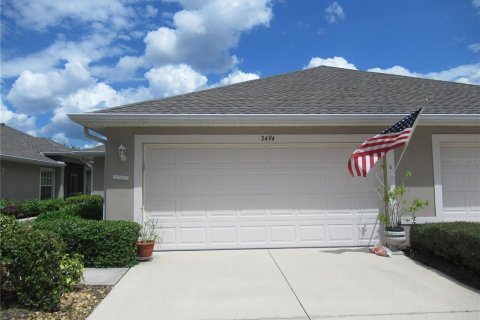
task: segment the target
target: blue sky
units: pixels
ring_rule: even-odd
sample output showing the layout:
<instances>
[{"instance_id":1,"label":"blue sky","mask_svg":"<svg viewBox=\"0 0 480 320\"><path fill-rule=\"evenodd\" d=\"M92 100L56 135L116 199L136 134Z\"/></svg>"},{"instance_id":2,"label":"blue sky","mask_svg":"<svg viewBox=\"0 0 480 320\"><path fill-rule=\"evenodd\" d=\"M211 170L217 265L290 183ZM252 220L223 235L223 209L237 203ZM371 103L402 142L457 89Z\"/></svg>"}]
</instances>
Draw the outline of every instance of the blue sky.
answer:
<instances>
[{"instance_id":1,"label":"blue sky","mask_svg":"<svg viewBox=\"0 0 480 320\"><path fill-rule=\"evenodd\" d=\"M96 144L83 137L81 128L70 121L66 114L87 112L143 100L158 98L324 65L475 84L480 84L480 0L370 0L339 0L335 1L309 0L172 0L165 1L141 0L34 0L4 0L1 4L1 121L33 135L49 137L61 143L82 147Z\"/></svg>"}]
</instances>

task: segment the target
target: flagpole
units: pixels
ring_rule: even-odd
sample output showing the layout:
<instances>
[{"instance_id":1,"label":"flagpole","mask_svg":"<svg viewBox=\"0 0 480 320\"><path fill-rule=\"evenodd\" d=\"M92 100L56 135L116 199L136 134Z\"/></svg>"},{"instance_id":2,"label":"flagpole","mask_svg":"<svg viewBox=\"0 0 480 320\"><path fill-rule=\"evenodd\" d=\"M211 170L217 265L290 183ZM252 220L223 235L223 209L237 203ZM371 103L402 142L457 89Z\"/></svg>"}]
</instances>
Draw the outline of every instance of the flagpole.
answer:
<instances>
[{"instance_id":1,"label":"flagpole","mask_svg":"<svg viewBox=\"0 0 480 320\"><path fill-rule=\"evenodd\" d=\"M425 99L425 101L422 107L422 109L418 115L412 127L412 134L410 135L409 136L406 142L405 146L397 163L394 172L396 173L397 170L405 152L408 146L410 140L414 133L414 131L419 121L421 116L425 109L429 101L429 99Z\"/></svg>"}]
</instances>

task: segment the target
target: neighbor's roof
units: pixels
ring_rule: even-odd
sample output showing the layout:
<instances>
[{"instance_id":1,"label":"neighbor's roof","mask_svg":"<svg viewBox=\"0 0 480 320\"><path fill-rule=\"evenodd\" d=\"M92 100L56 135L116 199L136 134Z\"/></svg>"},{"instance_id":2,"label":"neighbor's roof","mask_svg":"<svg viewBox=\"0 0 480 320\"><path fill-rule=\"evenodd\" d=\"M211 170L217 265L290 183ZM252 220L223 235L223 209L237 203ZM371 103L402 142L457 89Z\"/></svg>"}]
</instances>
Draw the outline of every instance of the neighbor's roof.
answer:
<instances>
[{"instance_id":1,"label":"neighbor's roof","mask_svg":"<svg viewBox=\"0 0 480 320\"><path fill-rule=\"evenodd\" d=\"M105 145L101 144L99 145L91 148L87 148L79 150L73 151L74 154L84 157L91 158L100 157L104 157L105 155Z\"/></svg>"},{"instance_id":2,"label":"neighbor's roof","mask_svg":"<svg viewBox=\"0 0 480 320\"><path fill-rule=\"evenodd\" d=\"M426 97L432 101L427 113L454 114L479 113L480 103L480 86L471 85L386 74L322 66L291 73L236 84L162 99L146 101L118 107L96 111L96 113L190 114L338 114L371 113L375 114L390 113L411 113Z\"/></svg>"},{"instance_id":3,"label":"neighbor's roof","mask_svg":"<svg viewBox=\"0 0 480 320\"><path fill-rule=\"evenodd\" d=\"M37 138L8 126L2 123L0 126L0 155L3 159L15 161L38 162L53 165L59 165L59 163L41 153L54 154L71 154L72 149L46 138Z\"/></svg>"},{"instance_id":4,"label":"neighbor's roof","mask_svg":"<svg viewBox=\"0 0 480 320\"><path fill-rule=\"evenodd\" d=\"M68 115L72 120L87 127L100 129L111 126L208 125L250 125L254 123L260 125L317 125L358 124L362 125L388 123L402 115L411 113L428 98L429 104L423 115L423 124L436 125L440 124L453 125L461 124L480 125L480 86L386 74L322 66L309 69L261 79L160 99L147 101L101 110L91 113Z\"/></svg>"}]
</instances>

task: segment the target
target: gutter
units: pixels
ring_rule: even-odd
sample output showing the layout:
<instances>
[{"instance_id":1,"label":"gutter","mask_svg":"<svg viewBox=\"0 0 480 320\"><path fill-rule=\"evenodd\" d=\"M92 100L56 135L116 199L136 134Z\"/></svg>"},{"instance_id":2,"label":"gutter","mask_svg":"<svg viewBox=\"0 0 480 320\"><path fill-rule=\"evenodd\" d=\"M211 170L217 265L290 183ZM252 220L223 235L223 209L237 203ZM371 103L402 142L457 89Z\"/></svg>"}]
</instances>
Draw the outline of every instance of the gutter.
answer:
<instances>
[{"instance_id":1,"label":"gutter","mask_svg":"<svg viewBox=\"0 0 480 320\"><path fill-rule=\"evenodd\" d=\"M9 161L32 164L42 165L54 167L65 167L66 165L64 162L60 161L53 161L52 159L52 162L28 158L14 156L6 155L0 155L0 159L8 161Z\"/></svg>"},{"instance_id":2,"label":"gutter","mask_svg":"<svg viewBox=\"0 0 480 320\"><path fill-rule=\"evenodd\" d=\"M84 126L83 131L85 136L90 139L98 142L104 144L106 144L107 140L92 134L90 132L91 129L85 125Z\"/></svg>"},{"instance_id":3,"label":"gutter","mask_svg":"<svg viewBox=\"0 0 480 320\"><path fill-rule=\"evenodd\" d=\"M406 114L142 114L120 113L85 113L83 114L68 114L71 120L84 126L84 132L88 132L89 127L99 129L109 127L145 127L158 126L162 127L179 126L262 126L347 126L355 125L360 126L371 126L388 125L401 119ZM480 114L423 114L420 126L480 126ZM99 138L88 133L93 140L101 142Z\"/></svg>"}]
</instances>

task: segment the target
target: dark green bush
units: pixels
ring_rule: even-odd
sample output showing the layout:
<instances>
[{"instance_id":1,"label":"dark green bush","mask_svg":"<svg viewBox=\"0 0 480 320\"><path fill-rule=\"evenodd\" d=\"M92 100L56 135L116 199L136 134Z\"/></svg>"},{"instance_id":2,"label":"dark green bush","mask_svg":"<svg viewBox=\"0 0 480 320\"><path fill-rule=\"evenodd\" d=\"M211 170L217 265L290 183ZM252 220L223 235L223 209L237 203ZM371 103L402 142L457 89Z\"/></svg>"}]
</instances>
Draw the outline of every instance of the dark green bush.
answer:
<instances>
[{"instance_id":1,"label":"dark green bush","mask_svg":"<svg viewBox=\"0 0 480 320\"><path fill-rule=\"evenodd\" d=\"M413 225L410 232L410 240L412 250L423 254L433 256L448 262L465 267L479 274L480 274L480 223L470 222L444 222L440 223L420 224Z\"/></svg>"},{"instance_id":2,"label":"dark green bush","mask_svg":"<svg viewBox=\"0 0 480 320\"><path fill-rule=\"evenodd\" d=\"M73 254L76 253L80 254L84 257L83 261L86 267L129 267L137 264L136 253L136 241L138 237L140 226L136 223L128 221L102 221L88 220L76 218L62 219L39 219L33 222L34 228L42 230L48 230L58 234L65 240L67 253Z\"/></svg>"},{"instance_id":3,"label":"dark green bush","mask_svg":"<svg viewBox=\"0 0 480 320\"><path fill-rule=\"evenodd\" d=\"M81 219L79 212L81 208L77 205L67 205L63 207L56 211L49 212L42 214L37 217L36 221L44 221L48 220L48 221L60 219Z\"/></svg>"},{"instance_id":4,"label":"dark green bush","mask_svg":"<svg viewBox=\"0 0 480 320\"><path fill-rule=\"evenodd\" d=\"M2 232L0 240L1 286L2 296L10 296L15 295L21 305L27 308L52 311L57 309L62 295L71 287L76 278L67 284L66 279L67 273L63 271L61 265L64 254L65 245L61 238L54 233L43 230L37 230L24 226L20 226L16 222L12 223L11 218L0 217Z\"/></svg>"},{"instance_id":5,"label":"dark green bush","mask_svg":"<svg viewBox=\"0 0 480 320\"><path fill-rule=\"evenodd\" d=\"M65 206L65 201L62 199L50 199L44 200L32 199L24 201L21 205L21 210L23 215L27 217L36 216L49 212L56 211Z\"/></svg>"},{"instance_id":6,"label":"dark green bush","mask_svg":"<svg viewBox=\"0 0 480 320\"><path fill-rule=\"evenodd\" d=\"M102 196L98 195L80 195L76 196L73 196L66 199L66 205L73 205L77 206L78 210L78 214L82 217L87 219L102 220L103 218L103 200Z\"/></svg>"}]
</instances>

